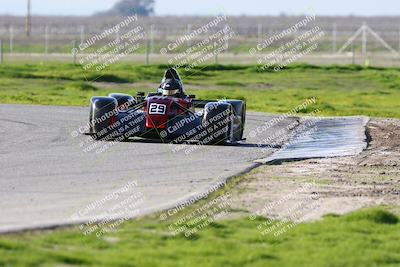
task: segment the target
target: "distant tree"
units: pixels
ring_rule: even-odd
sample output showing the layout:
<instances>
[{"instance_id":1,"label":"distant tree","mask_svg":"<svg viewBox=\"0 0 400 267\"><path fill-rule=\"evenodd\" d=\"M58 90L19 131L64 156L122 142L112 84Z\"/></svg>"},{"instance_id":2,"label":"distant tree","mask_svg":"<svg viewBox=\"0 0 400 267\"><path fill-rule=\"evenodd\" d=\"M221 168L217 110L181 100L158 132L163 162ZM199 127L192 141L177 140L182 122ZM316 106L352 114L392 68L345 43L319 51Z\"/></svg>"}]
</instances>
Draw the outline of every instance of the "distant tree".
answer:
<instances>
[{"instance_id":1,"label":"distant tree","mask_svg":"<svg viewBox=\"0 0 400 267\"><path fill-rule=\"evenodd\" d=\"M98 13L97 15L104 15L125 16L130 16L136 14L140 16L148 16L153 14L154 12L154 0L122 0L118 2L108 11Z\"/></svg>"}]
</instances>

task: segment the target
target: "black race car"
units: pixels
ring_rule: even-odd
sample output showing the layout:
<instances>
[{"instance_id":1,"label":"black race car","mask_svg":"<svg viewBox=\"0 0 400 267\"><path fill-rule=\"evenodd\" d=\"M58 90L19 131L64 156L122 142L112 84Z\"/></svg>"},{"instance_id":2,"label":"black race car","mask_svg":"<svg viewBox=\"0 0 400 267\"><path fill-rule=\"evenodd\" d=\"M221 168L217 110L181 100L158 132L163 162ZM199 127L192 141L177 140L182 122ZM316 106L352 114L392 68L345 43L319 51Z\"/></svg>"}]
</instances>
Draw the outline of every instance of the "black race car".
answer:
<instances>
[{"instance_id":1,"label":"black race car","mask_svg":"<svg viewBox=\"0 0 400 267\"><path fill-rule=\"evenodd\" d=\"M212 144L235 143L242 140L246 115L246 103L241 100L196 100L194 95L186 95L180 76L174 68L170 68L166 72L157 93L149 93L146 97L144 93L139 93L134 97L129 95L116 93L111 94L107 97L96 96L91 98L90 105L89 133L95 139L119 141L125 140L131 137L139 137L153 139L158 139L164 142L172 142L181 143L187 141L197 141L203 144Z\"/></svg>"}]
</instances>

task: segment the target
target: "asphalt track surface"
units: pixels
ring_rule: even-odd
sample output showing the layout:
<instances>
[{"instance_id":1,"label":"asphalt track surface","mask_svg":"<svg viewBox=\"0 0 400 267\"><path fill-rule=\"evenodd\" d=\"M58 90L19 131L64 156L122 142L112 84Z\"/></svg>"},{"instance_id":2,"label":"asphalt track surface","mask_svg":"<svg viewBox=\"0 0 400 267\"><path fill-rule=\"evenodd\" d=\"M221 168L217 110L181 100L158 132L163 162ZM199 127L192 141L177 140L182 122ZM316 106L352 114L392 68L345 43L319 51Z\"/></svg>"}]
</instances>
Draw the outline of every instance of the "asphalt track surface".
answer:
<instances>
[{"instance_id":1,"label":"asphalt track surface","mask_svg":"<svg viewBox=\"0 0 400 267\"><path fill-rule=\"evenodd\" d=\"M0 233L28 229L43 228L87 221L106 212L114 211L115 204L135 193L141 196L134 209L125 212L123 216L132 217L171 208L231 177L257 166L256 160L266 158L281 150L279 145L268 146L269 142L277 132L284 133L280 144L287 142L292 134L299 126L299 118L280 118L272 127L264 128L265 123L278 117L259 113L248 113L247 118L245 135L248 139L244 143L234 146L172 145L136 139L121 143L99 142L90 142L87 136L78 134L79 128L87 123L89 108L18 105L0 105ZM133 184L136 186L130 191L122 193L119 199L105 199L114 192ZM353 127L365 127L360 124Z\"/></svg>"}]
</instances>

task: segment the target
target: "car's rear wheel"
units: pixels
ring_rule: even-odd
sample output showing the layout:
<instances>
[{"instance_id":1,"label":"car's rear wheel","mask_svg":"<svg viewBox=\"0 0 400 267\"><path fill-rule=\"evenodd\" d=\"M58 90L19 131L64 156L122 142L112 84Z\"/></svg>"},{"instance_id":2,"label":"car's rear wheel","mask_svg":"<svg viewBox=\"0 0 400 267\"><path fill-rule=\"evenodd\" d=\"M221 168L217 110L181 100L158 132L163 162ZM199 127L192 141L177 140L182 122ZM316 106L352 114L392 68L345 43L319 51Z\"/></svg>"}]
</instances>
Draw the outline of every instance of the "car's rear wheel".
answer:
<instances>
[{"instance_id":1,"label":"car's rear wheel","mask_svg":"<svg viewBox=\"0 0 400 267\"><path fill-rule=\"evenodd\" d=\"M125 110L136 105L136 101L134 97L130 95L126 94L116 93L112 93L108 95L108 96L116 99L117 101L118 106L121 110Z\"/></svg>"},{"instance_id":2,"label":"car's rear wheel","mask_svg":"<svg viewBox=\"0 0 400 267\"><path fill-rule=\"evenodd\" d=\"M203 144L223 144L229 141L232 141L233 114L233 110L232 106L228 103L218 102L210 102L212 103L207 103L204 110L204 114L202 122L202 127L204 132L206 132L201 140Z\"/></svg>"},{"instance_id":3,"label":"car's rear wheel","mask_svg":"<svg viewBox=\"0 0 400 267\"><path fill-rule=\"evenodd\" d=\"M232 105L234 115L233 128L233 138L235 142L243 139L243 136L246 119L246 102L241 100L223 100L222 103L227 103L231 105Z\"/></svg>"}]
</instances>

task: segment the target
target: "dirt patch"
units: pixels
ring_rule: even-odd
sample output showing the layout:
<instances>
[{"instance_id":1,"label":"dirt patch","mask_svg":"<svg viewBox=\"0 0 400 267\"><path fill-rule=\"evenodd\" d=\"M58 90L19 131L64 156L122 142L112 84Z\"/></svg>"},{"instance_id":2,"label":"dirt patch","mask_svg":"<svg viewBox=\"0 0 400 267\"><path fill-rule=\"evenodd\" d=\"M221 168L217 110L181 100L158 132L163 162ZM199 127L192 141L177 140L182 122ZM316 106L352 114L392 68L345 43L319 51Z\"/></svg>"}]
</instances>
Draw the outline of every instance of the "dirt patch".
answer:
<instances>
[{"instance_id":1,"label":"dirt patch","mask_svg":"<svg viewBox=\"0 0 400 267\"><path fill-rule=\"evenodd\" d=\"M291 219L297 221L315 220L328 213L343 214L360 208L381 205L389 205L393 211L398 213L398 208L400 204L400 119L372 119L367 126L367 134L369 141L369 147L359 155L349 157L314 159L291 162L285 162L280 165L268 165L262 166L245 176L244 180L233 190L233 209L245 209L254 214L258 214L266 217L280 219Z\"/></svg>"},{"instance_id":2,"label":"dirt patch","mask_svg":"<svg viewBox=\"0 0 400 267\"><path fill-rule=\"evenodd\" d=\"M269 83L257 83L257 84L250 86L253 87L254 87L258 89L269 89L273 88L273 84Z\"/></svg>"}]
</instances>

